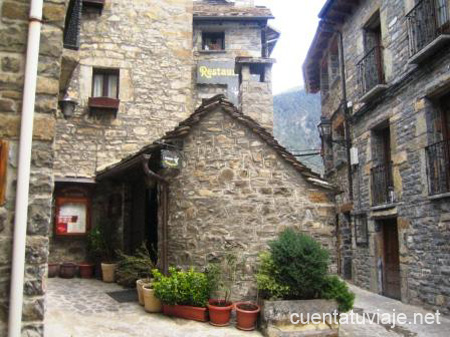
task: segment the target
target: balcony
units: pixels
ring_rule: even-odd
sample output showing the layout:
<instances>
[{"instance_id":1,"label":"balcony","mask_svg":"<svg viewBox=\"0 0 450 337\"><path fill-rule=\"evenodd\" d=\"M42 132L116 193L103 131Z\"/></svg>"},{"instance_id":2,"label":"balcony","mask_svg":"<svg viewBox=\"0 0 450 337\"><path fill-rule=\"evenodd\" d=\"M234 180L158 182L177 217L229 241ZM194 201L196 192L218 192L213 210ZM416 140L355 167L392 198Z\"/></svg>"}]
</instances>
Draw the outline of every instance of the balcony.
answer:
<instances>
[{"instance_id":1,"label":"balcony","mask_svg":"<svg viewBox=\"0 0 450 337\"><path fill-rule=\"evenodd\" d=\"M406 15L408 30L409 40L410 58L409 63L418 64L422 62L442 48L446 44L450 43L450 23L448 3L446 0L422 0Z\"/></svg>"},{"instance_id":2,"label":"balcony","mask_svg":"<svg viewBox=\"0 0 450 337\"><path fill-rule=\"evenodd\" d=\"M371 176L372 198L372 205L374 206L389 205L395 203L392 169L392 162L384 164L378 165L371 169Z\"/></svg>"},{"instance_id":3,"label":"balcony","mask_svg":"<svg viewBox=\"0 0 450 337\"><path fill-rule=\"evenodd\" d=\"M446 140L434 144L426 148L427 166L427 171L429 188L429 192L430 196L444 194L450 192L450 162L449 158L450 150L450 140Z\"/></svg>"},{"instance_id":4,"label":"balcony","mask_svg":"<svg viewBox=\"0 0 450 337\"><path fill-rule=\"evenodd\" d=\"M358 83L360 91L360 102L366 102L385 91L389 87L385 84L384 69L383 71L382 53L383 49L380 45L370 50L357 65L358 73Z\"/></svg>"}]
</instances>

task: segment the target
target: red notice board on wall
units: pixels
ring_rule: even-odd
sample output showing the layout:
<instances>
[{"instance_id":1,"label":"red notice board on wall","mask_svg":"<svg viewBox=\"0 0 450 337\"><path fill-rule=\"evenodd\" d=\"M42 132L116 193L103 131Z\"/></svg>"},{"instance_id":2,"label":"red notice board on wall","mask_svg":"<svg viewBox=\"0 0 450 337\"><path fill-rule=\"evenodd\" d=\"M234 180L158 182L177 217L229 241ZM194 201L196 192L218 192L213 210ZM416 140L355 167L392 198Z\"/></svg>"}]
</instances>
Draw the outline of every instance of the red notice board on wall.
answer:
<instances>
[{"instance_id":1,"label":"red notice board on wall","mask_svg":"<svg viewBox=\"0 0 450 337\"><path fill-rule=\"evenodd\" d=\"M86 235L90 228L90 203L88 198L80 197L73 198L65 197L56 197L55 224L55 234L59 236L79 236Z\"/></svg>"}]
</instances>

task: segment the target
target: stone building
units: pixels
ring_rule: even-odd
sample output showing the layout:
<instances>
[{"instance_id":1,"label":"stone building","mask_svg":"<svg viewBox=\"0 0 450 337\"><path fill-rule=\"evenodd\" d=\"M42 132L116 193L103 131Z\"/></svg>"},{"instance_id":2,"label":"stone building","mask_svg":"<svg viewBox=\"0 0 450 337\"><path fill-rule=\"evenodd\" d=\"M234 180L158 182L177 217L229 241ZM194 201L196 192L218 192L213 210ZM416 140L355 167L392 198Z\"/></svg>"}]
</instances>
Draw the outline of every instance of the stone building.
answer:
<instances>
[{"instance_id":1,"label":"stone building","mask_svg":"<svg viewBox=\"0 0 450 337\"><path fill-rule=\"evenodd\" d=\"M450 224L448 140L449 95L450 79L449 73L450 5L447 0L430 1L392 0L363 1L329 0L319 14L321 20L304 66L305 84L310 93L320 92L322 97L322 120L319 127L322 133L324 162L326 167L326 177L341 189L336 196L338 219L337 232L338 268L343 275L352 279L355 284L380 294L450 314Z\"/></svg>"},{"instance_id":2,"label":"stone building","mask_svg":"<svg viewBox=\"0 0 450 337\"><path fill-rule=\"evenodd\" d=\"M238 248L247 261L239 282L241 297L254 295L253 271L256 253L283 228L292 225L314 236L329 248L333 246L334 213L330 186L293 158L271 135L272 119L271 66L275 61L269 57L280 34L267 25L272 16L267 8L255 6L252 0L225 1L157 0L45 0L39 62L30 185L22 333L34 336L43 335L47 262L82 262L88 259L86 245L88 231L103 220L115 225L118 248L130 253L144 241L156 248L160 265L164 270L171 264L203 266L229 249ZM1 0L0 59L0 249L0 336L6 335L15 210L19 133L21 117L29 0Z\"/></svg>"}]
</instances>

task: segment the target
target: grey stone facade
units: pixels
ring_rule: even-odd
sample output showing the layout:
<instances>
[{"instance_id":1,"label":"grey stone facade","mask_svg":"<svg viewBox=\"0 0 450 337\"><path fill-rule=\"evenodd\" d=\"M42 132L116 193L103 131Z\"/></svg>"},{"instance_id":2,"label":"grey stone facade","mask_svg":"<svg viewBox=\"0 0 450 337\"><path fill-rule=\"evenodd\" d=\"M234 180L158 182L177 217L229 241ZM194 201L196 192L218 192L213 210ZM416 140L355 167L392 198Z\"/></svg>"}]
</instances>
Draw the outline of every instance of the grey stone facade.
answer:
<instances>
[{"instance_id":1,"label":"grey stone facade","mask_svg":"<svg viewBox=\"0 0 450 337\"><path fill-rule=\"evenodd\" d=\"M398 253L400 273L400 298L404 302L423 306L446 314L450 314L450 288L449 277L450 255L448 214L450 205L446 194L433 195L429 181L432 172L426 165L437 158L428 157L426 148L443 139L442 133L436 126L441 125L439 100L446 92L450 78L448 74L449 48L443 44L419 64L413 61L410 51L414 35L408 32L408 20L407 15L414 6L413 1L396 0L392 1L366 1L354 6L342 25L334 26L343 33L344 59L348 101L354 103L349 112L352 146L358 150L358 164L352 166L353 200L349 196L348 165L338 166L332 155L340 145L324 142L325 160L328 177L340 186L345 186L342 194L336 196L341 226L347 233L341 233L341 267L347 255L352 259L352 277L355 284L378 293L386 294L385 275L382 264L386 264L386 242L383 233L387 219L395 220L398 237ZM361 93L363 86L357 64L367 55L367 25L378 15L382 50L381 59L383 78L379 94L366 99ZM377 204L374 198L377 188L383 185L374 174L380 163L380 130L388 130L383 142L388 142L390 151L392 186L387 203ZM338 128L344 117L341 101L332 99L343 92L339 82L328 87L328 94L320 89L324 94L322 115L331 119L334 139L339 138ZM368 232L368 244L358 243L359 219L362 213L367 216ZM318 91L312 72L314 59L311 53L304 67L311 71L305 80L311 91ZM323 15L323 19L333 18L334 3ZM325 48L324 55L329 54L329 49ZM316 37L320 38L320 28ZM313 44L311 51L317 47Z\"/></svg>"},{"instance_id":2,"label":"grey stone facade","mask_svg":"<svg viewBox=\"0 0 450 337\"><path fill-rule=\"evenodd\" d=\"M53 185L53 167L54 157L53 146L55 127L55 117L58 101L59 82L63 49L63 30L66 7L66 0L44 1L44 23L42 29L39 64L32 156L27 237L23 312L23 335L38 336L43 335L43 320L45 308L44 296L46 287L46 277ZM11 266L11 255L13 231L20 120L24 79L25 56L27 41L29 0L12 1L2 0L0 3L1 13L0 44L0 138L8 143L9 147L7 167L6 194L5 202L0 207L0 336L7 336L8 307Z\"/></svg>"}]
</instances>

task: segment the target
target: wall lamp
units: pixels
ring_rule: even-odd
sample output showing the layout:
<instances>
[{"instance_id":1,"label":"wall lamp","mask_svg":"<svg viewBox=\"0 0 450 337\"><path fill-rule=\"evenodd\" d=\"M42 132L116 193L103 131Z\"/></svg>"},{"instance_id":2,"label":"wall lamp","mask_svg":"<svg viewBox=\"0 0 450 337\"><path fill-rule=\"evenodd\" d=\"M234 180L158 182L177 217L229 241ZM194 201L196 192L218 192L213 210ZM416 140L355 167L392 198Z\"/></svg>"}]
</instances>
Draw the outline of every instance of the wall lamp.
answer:
<instances>
[{"instance_id":1,"label":"wall lamp","mask_svg":"<svg viewBox=\"0 0 450 337\"><path fill-rule=\"evenodd\" d=\"M333 140L332 137L332 125L331 121L327 118L322 116L319 124L318 125L318 129L321 139L327 142L335 143L345 147L348 147L349 145L347 140Z\"/></svg>"},{"instance_id":2,"label":"wall lamp","mask_svg":"<svg viewBox=\"0 0 450 337\"><path fill-rule=\"evenodd\" d=\"M66 94L63 99L59 101L60 106L63 114L65 118L69 118L73 116L75 109L78 104L78 102L73 98Z\"/></svg>"}]
</instances>

